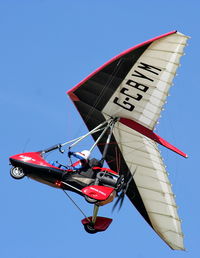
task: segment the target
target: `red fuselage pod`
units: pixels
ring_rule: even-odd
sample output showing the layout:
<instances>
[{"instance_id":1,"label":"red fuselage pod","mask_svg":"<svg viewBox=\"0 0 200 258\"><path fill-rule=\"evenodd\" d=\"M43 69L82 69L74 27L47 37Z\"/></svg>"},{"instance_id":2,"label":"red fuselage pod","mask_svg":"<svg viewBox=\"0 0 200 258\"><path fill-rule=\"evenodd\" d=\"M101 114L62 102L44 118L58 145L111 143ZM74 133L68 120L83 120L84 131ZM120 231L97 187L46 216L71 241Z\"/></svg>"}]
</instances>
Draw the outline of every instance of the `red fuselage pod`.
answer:
<instances>
[{"instance_id":1,"label":"red fuselage pod","mask_svg":"<svg viewBox=\"0 0 200 258\"><path fill-rule=\"evenodd\" d=\"M42 152L29 152L27 153L23 153L11 156L9 159L10 159L11 164L15 166L21 164L30 164L41 166L50 167L54 167L45 160L42 155Z\"/></svg>"},{"instance_id":2,"label":"red fuselage pod","mask_svg":"<svg viewBox=\"0 0 200 258\"><path fill-rule=\"evenodd\" d=\"M116 195L116 192L114 188L106 186L92 185L90 186L88 186L82 189L82 193L88 197L98 201L99 202L97 202L99 206L102 206L108 203L112 202Z\"/></svg>"},{"instance_id":3,"label":"red fuselage pod","mask_svg":"<svg viewBox=\"0 0 200 258\"><path fill-rule=\"evenodd\" d=\"M47 162L44 158L42 152L26 152L28 153L23 153L11 156L9 159L12 166L21 168L24 171L25 175L35 180L48 185L58 188L62 187L61 186L60 183L58 186L57 182L59 182L63 180L63 175L69 170L64 170L54 166ZM67 190L72 190L67 188L69 187L63 187Z\"/></svg>"}]
</instances>

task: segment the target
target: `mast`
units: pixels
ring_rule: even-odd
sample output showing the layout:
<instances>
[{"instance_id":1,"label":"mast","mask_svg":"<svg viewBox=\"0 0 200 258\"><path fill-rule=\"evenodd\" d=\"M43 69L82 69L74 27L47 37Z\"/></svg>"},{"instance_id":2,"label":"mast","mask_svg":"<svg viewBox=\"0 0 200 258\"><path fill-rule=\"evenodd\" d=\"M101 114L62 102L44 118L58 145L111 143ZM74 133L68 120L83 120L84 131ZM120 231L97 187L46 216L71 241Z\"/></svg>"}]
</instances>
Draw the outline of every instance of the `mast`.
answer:
<instances>
[{"instance_id":1,"label":"mast","mask_svg":"<svg viewBox=\"0 0 200 258\"><path fill-rule=\"evenodd\" d=\"M104 148L102 157L100 161L100 162L103 167L103 164L105 160L108 150L108 149L110 142L114 127L115 124L118 120L118 118L115 118L111 120L109 127L110 127L110 131L108 137Z\"/></svg>"}]
</instances>

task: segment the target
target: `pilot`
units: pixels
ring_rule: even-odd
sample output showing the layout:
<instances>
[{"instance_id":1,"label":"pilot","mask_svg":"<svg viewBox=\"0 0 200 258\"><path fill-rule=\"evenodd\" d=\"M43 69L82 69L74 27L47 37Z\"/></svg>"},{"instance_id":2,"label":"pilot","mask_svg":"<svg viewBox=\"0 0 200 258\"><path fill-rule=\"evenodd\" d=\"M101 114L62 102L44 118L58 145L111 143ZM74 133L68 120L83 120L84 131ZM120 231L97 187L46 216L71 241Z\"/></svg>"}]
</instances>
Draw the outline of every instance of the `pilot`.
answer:
<instances>
[{"instance_id":1,"label":"pilot","mask_svg":"<svg viewBox=\"0 0 200 258\"><path fill-rule=\"evenodd\" d=\"M69 150L68 154L69 158L72 156L78 159L78 161L72 164L73 170L80 170L86 168L89 162L89 157L91 153L91 152L87 150L84 150L80 152L70 152Z\"/></svg>"}]
</instances>

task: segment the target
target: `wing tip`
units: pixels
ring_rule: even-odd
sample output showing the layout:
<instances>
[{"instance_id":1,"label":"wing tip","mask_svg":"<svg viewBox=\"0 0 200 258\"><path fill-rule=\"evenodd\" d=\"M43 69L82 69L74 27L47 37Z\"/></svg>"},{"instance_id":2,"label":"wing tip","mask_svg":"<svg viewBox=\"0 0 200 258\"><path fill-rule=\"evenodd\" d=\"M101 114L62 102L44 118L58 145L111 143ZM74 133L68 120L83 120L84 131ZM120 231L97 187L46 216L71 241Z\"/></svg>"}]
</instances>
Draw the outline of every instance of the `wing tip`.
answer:
<instances>
[{"instance_id":1,"label":"wing tip","mask_svg":"<svg viewBox=\"0 0 200 258\"><path fill-rule=\"evenodd\" d=\"M70 90L66 92L73 102L79 101L80 99L75 95L73 91Z\"/></svg>"}]
</instances>

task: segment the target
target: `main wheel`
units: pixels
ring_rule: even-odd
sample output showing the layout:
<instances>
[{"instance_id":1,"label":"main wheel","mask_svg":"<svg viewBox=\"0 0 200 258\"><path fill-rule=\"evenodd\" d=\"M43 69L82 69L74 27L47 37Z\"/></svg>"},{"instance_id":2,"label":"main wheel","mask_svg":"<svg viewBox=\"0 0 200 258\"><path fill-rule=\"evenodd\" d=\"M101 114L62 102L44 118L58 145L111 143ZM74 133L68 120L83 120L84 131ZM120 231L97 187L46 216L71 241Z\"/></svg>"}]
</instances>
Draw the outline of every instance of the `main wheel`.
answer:
<instances>
[{"instance_id":1,"label":"main wheel","mask_svg":"<svg viewBox=\"0 0 200 258\"><path fill-rule=\"evenodd\" d=\"M91 204L94 204L98 202L99 201L92 198L90 198L90 197L85 195L84 197L87 202Z\"/></svg>"},{"instance_id":2,"label":"main wheel","mask_svg":"<svg viewBox=\"0 0 200 258\"><path fill-rule=\"evenodd\" d=\"M95 226L91 223L87 223L89 224L85 224L84 227L84 228L87 233L94 234L98 232L94 227Z\"/></svg>"},{"instance_id":3,"label":"main wheel","mask_svg":"<svg viewBox=\"0 0 200 258\"><path fill-rule=\"evenodd\" d=\"M25 174L22 168L18 167L12 167L10 171L10 175L15 179L22 179L25 175Z\"/></svg>"}]
</instances>

